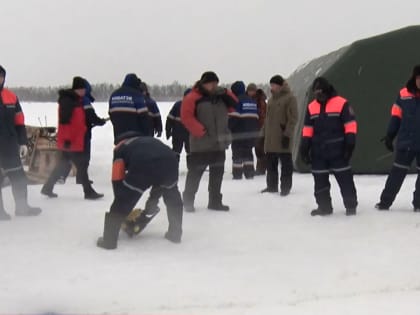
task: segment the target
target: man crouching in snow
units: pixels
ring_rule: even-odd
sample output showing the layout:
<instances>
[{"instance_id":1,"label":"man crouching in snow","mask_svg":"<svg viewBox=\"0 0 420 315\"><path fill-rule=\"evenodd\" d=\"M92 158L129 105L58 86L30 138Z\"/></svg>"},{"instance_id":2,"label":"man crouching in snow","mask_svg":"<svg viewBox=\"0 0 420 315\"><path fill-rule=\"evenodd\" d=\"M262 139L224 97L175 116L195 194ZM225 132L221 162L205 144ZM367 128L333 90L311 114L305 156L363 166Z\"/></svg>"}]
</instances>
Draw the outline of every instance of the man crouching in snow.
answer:
<instances>
[{"instance_id":1,"label":"man crouching in snow","mask_svg":"<svg viewBox=\"0 0 420 315\"><path fill-rule=\"evenodd\" d=\"M114 199L109 212L106 212L103 237L98 239L97 246L106 249L116 249L119 231L128 214L132 211L143 194L148 188L152 187L150 198L146 204L146 208L142 213L139 219L146 224L156 215L159 210L156 203L162 195L167 208L167 213L170 227L164 237L173 243L181 243L183 207L181 196L177 186L178 178L178 163L176 155L171 149L158 140L150 137L143 137L134 132L128 132L115 139L117 144L114 150L114 158L112 176L112 181L114 193Z\"/></svg>"}]
</instances>

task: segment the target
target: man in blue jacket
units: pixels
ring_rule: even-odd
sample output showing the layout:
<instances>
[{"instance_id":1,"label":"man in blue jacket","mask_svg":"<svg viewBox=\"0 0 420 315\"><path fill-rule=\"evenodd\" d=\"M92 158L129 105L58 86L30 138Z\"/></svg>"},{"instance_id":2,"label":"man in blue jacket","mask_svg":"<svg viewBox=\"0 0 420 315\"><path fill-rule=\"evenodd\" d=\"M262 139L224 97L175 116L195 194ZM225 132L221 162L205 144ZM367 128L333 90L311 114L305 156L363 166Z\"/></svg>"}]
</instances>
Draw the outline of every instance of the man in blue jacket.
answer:
<instances>
[{"instance_id":1,"label":"man in blue jacket","mask_svg":"<svg viewBox=\"0 0 420 315\"><path fill-rule=\"evenodd\" d=\"M248 179L253 179L255 171L254 166L254 157L252 151L259 133L259 120L258 109L256 101L247 95L244 82L240 81L236 81L231 87L232 92L236 95L239 101L234 111L229 114L229 127L232 133L232 139L233 179L237 180L242 179L243 174Z\"/></svg>"},{"instance_id":2,"label":"man in blue jacket","mask_svg":"<svg viewBox=\"0 0 420 315\"><path fill-rule=\"evenodd\" d=\"M140 87L143 93L148 111L149 119L149 136L155 136L155 135L159 138L161 137L163 129L162 121L160 111L158 106L155 100L151 97L146 83L145 82L141 82Z\"/></svg>"},{"instance_id":3,"label":"man in blue jacket","mask_svg":"<svg viewBox=\"0 0 420 315\"><path fill-rule=\"evenodd\" d=\"M184 148L187 154L187 163L188 161L188 156L190 152L189 139L189 133L181 121L180 115L181 111L182 100L175 102L168 115L165 128L166 130L166 138L169 140L172 136L172 149L177 155L179 161L182 150ZM185 97L192 89L188 89L184 93Z\"/></svg>"},{"instance_id":4,"label":"man in blue jacket","mask_svg":"<svg viewBox=\"0 0 420 315\"><path fill-rule=\"evenodd\" d=\"M409 170L414 159L416 159L417 163L418 176L416 184L416 188L413 197L413 206L415 212L420 212L420 65L416 65L413 70L412 75L405 87L401 90L397 99L391 110L391 119L389 123L387 134L382 140L389 151L394 152L394 140L397 136L395 161L387 180L379 202L375 207L379 210L389 210L396 197Z\"/></svg>"},{"instance_id":5,"label":"man in blue jacket","mask_svg":"<svg viewBox=\"0 0 420 315\"><path fill-rule=\"evenodd\" d=\"M127 132L137 132L145 136L149 134L149 122L148 109L145 102L145 99L140 87L141 80L134 74L128 74L125 79L121 87L112 93L109 102L109 114L114 130L114 139Z\"/></svg>"}]
</instances>

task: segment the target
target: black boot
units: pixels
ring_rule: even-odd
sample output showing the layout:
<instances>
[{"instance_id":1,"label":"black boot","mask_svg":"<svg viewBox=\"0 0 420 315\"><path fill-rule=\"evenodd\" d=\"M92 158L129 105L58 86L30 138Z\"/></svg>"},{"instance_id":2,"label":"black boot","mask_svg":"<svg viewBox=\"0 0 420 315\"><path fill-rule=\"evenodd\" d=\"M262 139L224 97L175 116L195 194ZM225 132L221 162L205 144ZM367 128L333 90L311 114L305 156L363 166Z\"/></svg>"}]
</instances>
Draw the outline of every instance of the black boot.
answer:
<instances>
[{"instance_id":1,"label":"black boot","mask_svg":"<svg viewBox=\"0 0 420 315\"><path fill-rule=\"evenodd\" d=\"M183 206L185 211L191 213L195 212L196 210L194 206L194 199L196 198L193 198L186 196L185 192L183 195Z\"/></svg>"},{"instance_id":2,"label":"black boot","mask_svg":"<svg viewBox=\"0 0 420 315\"><path fill-rule=\"evenodd\" d=\"M261 193L278 193L278 189L276 188L266 188L262 190Z\"/></svg>"},{"instance_id":3,"label":"black boot","mask_svg":"<svg viewBox=\"0 0 420 315\"><path fill-rule=\"evenodd\" d=\"M375 207L377 210L382 211L389 211L389 209L390 207L386 205L381 202L380 202L376 204Z\"/></svg>"},{"instance_id":4,"label":"black boot","mask_svg":"<svg viewBox=\"0 0 420 315\"><path fill-rule=\"evenodd\" d=\"M169 230L167 233L166 231L165 238L168 240L173 243L177 244L181 243L181 235L178 233L171 233Z\"/></svg>"},{"instance_id":5,"label":"black boot","mask_svg":"<svg viewBox=\"0 0 420 315\"><path fill-rule=\"evenodd\" d=\"M89 183L84 189L85 196L83 197L87 200L95 200L100 199L104 197L104 194L97 193L92 187Z\"/></svg>"},{"instance_id":6,"label":"black boot","mask_svg":"<svg viewBox=\"0 0 420 315\"><path fill-rule=\"evenodd\" d=\"M97 246L106 249L116 249L117 247L119 232L121 225L125 218L124 216L118 213L108 212L105 215L105 217L103 237L100 237L97 242Z\"/></svg>"},{"instance_id":7,"label":"black boot","mask_svg":"<svg viewBox=\"0 0 420 315\"><path fill-rule=\"evenodd\" d=\"M52 189L50 189L44 185L41 190L41 194L46 196L50 198L57 198L58 196L57 194L52 191Z\"/></svg>"},{"instance_id":8,"label":"black boot","mask_svg":"<svg viewBox=\"0 0 420 315\"><path fill-rule=\"evenodd\" d=\"M357 209L355 208L347 208L346 211L346 216L355 216L357 213Z\"/></svg>"},{"instance_id":9,"label":"black boot","mask_svg":"<svg viewBox=\"0 0 420 315\"><path fill-rule=\"evenodd\" d=\"M209 210L220 211L228 211L230 210L229 206L223 205L222 200L222 194L210 194L209 202L208 207Z\"/></svg>"},{"instance_id":10,"label":"black boot","mask_svg":"<svg viewBox=\"0 0 420 315\"><path fill-rule=\"evenodd\" d=\"M11 216L5 211L2 198L1 186L0 188L0 221L7 221L11 220ZM1 185L1 182L0 184Z\"/></svg>"},{"instance_id":11,"label":"black boot","mask_svg":"<svg viewBox=\"0 0 420 315\"><path fill-rule=\"evenodd\" d=\"M327 216L332 214L333 213L333 209L331 208L324 208L318 207L318 208L314 210L311 212L311 216Z\"/></svg>"}]
</instances>

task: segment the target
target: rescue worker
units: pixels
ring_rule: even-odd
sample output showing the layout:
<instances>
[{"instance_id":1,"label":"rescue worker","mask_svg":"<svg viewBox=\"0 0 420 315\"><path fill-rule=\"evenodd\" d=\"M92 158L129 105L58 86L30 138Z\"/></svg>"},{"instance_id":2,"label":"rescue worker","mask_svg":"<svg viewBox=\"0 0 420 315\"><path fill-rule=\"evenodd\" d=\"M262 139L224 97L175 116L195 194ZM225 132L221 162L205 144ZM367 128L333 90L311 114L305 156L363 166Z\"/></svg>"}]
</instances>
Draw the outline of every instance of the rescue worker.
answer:
<instances>
[{"instance_id":1,"label":"rescue worker","mask_svg":"<svg viewBox=\"0 0 420 315\"><path fill-rule=\"evenodd\" d=\"M27 179L22 165L21 158L23 158L28 154L27 138L24 115L21 106L17 97L12 91L4 87L6 75L6 70L0 65L0 221L10 220L11 217L5 210L2 197L2 186L4 177L8 177L12 187L12 192L15 203L15 216L37 216L42 212L40 208L36 207L32 207L28 205Z\"/></svg>"},{"instance_id":2,"label":"rescue worker","mask_svg":"<svg viewBox=\"0 0 420 315\"><path fill-rule=\"evenodd\" d=\"M180 156L183 148L184 148L187 155L187 164L189 158L190 150L189 137L189 133L181 121L181 116L180 118L182 100L175 103L171 109L167 117L165 128L166 132L166 137L168 140L172 137L172 147L173 151L177 154L178 161L180 160ZM191 89L187 89L184 93L184 97L191 92Z\"/></svg>"},{"instance_id":3,"label":"rescue worker","mask_svg":"<svg viewBox=\"0 0 420 315\"><path fill-rule=\"evenodd\" d=\"M315 183L315 197L318 208L311 212L311 216L324 216L331 215L333 211L332 203L330 193L330 185L329 178L330 170L334 175L340 188L346 210L346 216L356 215L357 201L357 195L352 172L351 167L349 163L356 145L357 124L353 110L346 99L338 95L335 89L325 78L319 77L314 80L312 87L312 91L315 98L308 106L306 113L302 134L301 153L301 157L304 162L308 164L312 164L312 171Z\"/></svg>"},{"instance_id":4,"label":"rescue worker","mask_svg":"<svg viewBox=\"0 0 420 315\"><path fill-rule=\"evenodd\" d=\"M244 175L246 179L253 179L255 174L253 150L259 133L259 120L257 104L251 97L247 95L244 82L240 81L237 81L230 86L232 91L239 100L234 112L229 113L229 128L232 134L232 142L233 180L241 180Z\"/></svg>"},{"instance_id":5,"label":"rescue worker","mask_svg":"<svg viewBox=\"0 0 420 315\"><path fill-rule=\"evenodd\" d=\"M87 166L89 166L91 157L91 147L92 133L92 129L97 126L101 126L105 125L107 120L98 116L93 106L95 99L92 95L92 88L89 82L85 79L86 89L86 94L83 98L83 106L85 111L86 123L87 129L85 137L85 145L84 152L86 160ZM59 181L64 184L71 170L71 164L70 162L67 169L60 178ZM82 183L81 179L76 177L76 183L80 184ZM94 182L89 179L90 184Z\"/></svg>"},{"instance_id":6,"label":"rescue worker","mask_svg":"<svg viewBox=\"0 0 420 315\"><path fill-rule=\"evenodd\" d=\"M413 196L413 206L415 212L420 212L420 65L416 65L413 70L411 77L404 88L401 90L397 99L391 110L391 119L388 126L387 135L382 140L389 151L394 152L394 139L398 136L396 143L396 148L395 161L386 182L385 187L380 198L380 202L375 206L379 210L389 210L395 199L409 170L414 159L416 159L418 175Z\"/></svg>"},{"instance_id":7,"label":"rescue worker","mask_svg":"<svg viewBox=\"0 0 420 315\"><path fill-rule=\"evenodd\" d=\"M110 119L113 125L114 133L114 143L121 134L132 131L137 132L144 136L149 135L149 119L148 112L143 93L140 87L141 80L137 76L136 74L127 74L121 87L112 93L109 102L109 113Z\"/></svg>"},{"instance_id":8,"label":"rescue worker","mask_svg":"<svg viewBox=\"0 0 420 315\"><path fill-rule=\"evenodd\" d=\"M264 137L260 133L260 136L257 140L255 148L255 154L257 158L256 175L265 175L267 168L267 158L266 154L264 150L264 141L265 141ZM260 131L262 130L265 122L267 109L267 97L265 93L262 89L257 89L255 96L255 99L257 103L258 108L259 122L259 127Z\"/></svg>"},{"instance_id":9,"label":"rescue worker","mask_svg":"<svg viewBox=\"0 0 420 315\"><path fill-rule=\"evenodd\" d=\"M148 110L149 120L149 136L155 136L155 135L159 138L161 137L163 129L162 121L160 111L158 106L156 102L150 95L147 84L143 81L140 86L144 96L146 105Z\"/></svg>"},{"instance_id":10,"label":"rescue worker","mask_svg":"<svg viewBox=\"0 0 420 315\"><path fill-rule=\"evenodd\" d=\"M292 159L293 137L296 124L298 120L297 101L288 84L280 75L276 75L271 78L270 83L272 96L268 101L266 118L262 132L264 139L264 148L267 158L267 186L261 193L278 193L279 179L278 165L280 159L281 165L280 190L281 197L289 195L292 187L293 165Z\"/></svg>"},{"instance_id":11,"label":"rescue worker","mask_svg":"<svg viewBox=\"0 0 420 315\"><path fill-rule=\"evenodd\" d=\"M201 179L207 167L209 167L209 182L208 186L209 198L208 209L218 211L229 211L229 207L223 204L221 190L226 156L225 152L231 141L231 136L228 127L228 113L234 110L237 104L237 100L233 93L225 89L218 86L219 80L217 76L214 72L204 72L201 78L195 85L193 89L183 100L181 107L181 121L190 133L190 150L191 148L190 161L183 195L184 209L188 212L195 212L194 204L195 196L198 190Z\"/></svg>"},{"instance_id":12,"label":"rescue worker","mask_svg":"<svg viewBox=\"0 0 420 315\"><path fill-rule=\"evenodd\" d=\"M112 177L112 182L114 194L114 201L105 216L105 220L103 237L98 239L97 245L105 249L115 249L117 245L119 232L122 224L133 209L145 191L151 187L151 199L158 200L162 196L167 208L169 227L164 237L174 243L180 243L182 234L182 219L183 213L181 196L178 187L178 164L175 153L171 149L155 138L141 136L137 133L130 132L117 137L117 144L114 150ZM156 204L150 205L146 204L145 210L141 215L140 220L147 224L156 215L159 210Z\"/></svg>"},{"instance_id":13,"label":"rescue worker","mask_svg":"<svg viewBox=\"0 0 420 315\"><path fill-rule=\"evenodd\" d=\"M86 114L83 105L83 98L86 94L86 79L79 77L74 77L71 89L60 90L58 102L59 108L58 118L59 122L57 134L57 147L61 152L61 157L53 171L50 175L47 181L42 188L41 193L51 198L58 198L57 194L53 192L54 186L62 175L67 170L71 162L75 165L77 172L76 178L78 178L83 188L84 194L84 198L88 200L94 200L102 198L104 195L96 192L92 186L88 176L88 162L85 151L86 147L86 134L87 130L86 119Z\"/></svg>"}]
</instances>

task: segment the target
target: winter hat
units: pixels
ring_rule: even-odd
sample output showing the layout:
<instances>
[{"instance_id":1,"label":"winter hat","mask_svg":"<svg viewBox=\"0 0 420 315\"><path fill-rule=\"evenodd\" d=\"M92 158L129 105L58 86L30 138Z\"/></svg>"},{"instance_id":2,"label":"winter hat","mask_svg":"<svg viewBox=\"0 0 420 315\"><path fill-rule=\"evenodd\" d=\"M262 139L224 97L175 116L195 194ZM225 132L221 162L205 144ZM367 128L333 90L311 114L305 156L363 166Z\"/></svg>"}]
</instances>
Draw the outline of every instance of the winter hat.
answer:
<instances>
[{"instance_id":1,"label":"winter hat","mask_svg":"<svg viewBox=\"0 0 420 315\"><path fill-rule=\"evenodd\" d=\"M281 86L283 85L285 80L284 80L282 76L278 75L273 76L270 80L270 84L276 84Z\"/></svg>"},{"instance_id":2,"label":"winter hat","mask_svg":"<svg viewBox=\"0 0 420 315\"><path fill-rule=\"evenodd\" d=\"M0 76L5 77L6 75L6 71L0 64Z\"/></svg>"},{"instance_id":3,"label":"winter hat","mask_svg":"<svg viewBox=\"0 0 420 315\"><path fill-rule=\"evenodd\" d=\"M128 74L127 74L124 80L123 85L123 86L130 87L136 89L140 89L140 82L141 82L139 78L138 78L136 74L132 73Z\"/></svg>"},{"instance_id":4,"label":"winter hat","mask_svg":"<svg viewBox=\"0 0 420 315\"><path fill-rule=\"evenodd\" d=\"M184 91L184 96L188 95L192 90L193 89L189 88Z\"/></svg>"},{"instance_id":5,"label":"winter hat","mask_svg":"<svg viewBox=\"0 0 420 315\"><path fill-rule=\"evenodd\" d=\"M203 73L201 77L200 82L202 84L204 84L212 82L219 82L219 79L215 72L209 71L204 73Z\"/></svg>"},{"instance_id":6,"label":"winter hat","mask_svg":"<svg viewBox=\"0 0 420 315\"><path fill-rule=\"evenodd\" d=\"M248 84L248 85L246 89L247 93L249 91L257 91L257 85L255 83L252 83Z\"/></svg>"},{"instance_id":7,"label":"winter hat","mask_svg":"<svg viewBox=\"0 0 420 315\"><path fill-rule=\"evenodd\" d=\"M232 92L237 96L239 96L245 94L245 85L243 81L237 81L233 83L231 87Z\"/></svg>"},{"instance_id":8,"label":"winter hat","mask_svg":"<svg viewBox=\"0 0 420 315\"><path fill-rule=\"evenodd\" d=\"M81 77L77 76L73 78L73 82L72 87L73 90L82 89L86 89L86 80Z\"/></svg>"},{"instance_id":9,"label":"winter hat","mask_svg":"<svg viewBox=\"0 0 420 315\"><path fill-rule=\"evenodd\" d=\"M412 77L415 78L418 76L420 76L420 65L416 65L413 69Z\"/></svg>"}]
</instances>

